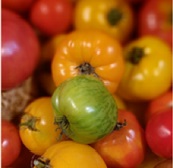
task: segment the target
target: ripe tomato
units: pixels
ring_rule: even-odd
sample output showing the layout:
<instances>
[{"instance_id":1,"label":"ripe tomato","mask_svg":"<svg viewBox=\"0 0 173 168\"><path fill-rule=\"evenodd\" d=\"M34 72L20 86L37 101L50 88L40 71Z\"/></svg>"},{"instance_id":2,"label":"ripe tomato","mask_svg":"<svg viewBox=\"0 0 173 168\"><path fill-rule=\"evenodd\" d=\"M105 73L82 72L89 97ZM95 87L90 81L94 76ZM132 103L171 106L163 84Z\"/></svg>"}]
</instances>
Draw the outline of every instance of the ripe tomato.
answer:
<instances>
[{"instance_id":1,"label":"ripe tomato","mask_svg":"<svg viewBox=\"0 0 173 168\"><path fill-rule=\"evenodd\" d=\"M66 167L73 168L107 168L107 167L100 155L90 146L88 145L77 143L73 141L62 141L64 142L57 143L48 148L44 154L41 157L34 161L34 168L39 168L43 166L44 167L49 167L51 164L51 167L56 168L68 168Z\"/></svg>"},{"instance_id":2,"label":"ripe tomato","mask_svg":"<svg viewBox=\"0 0 173 168\"><path fill-rule=\"evenodd\" d=\"M89 30L82 31L74 31L66 35L66 36L58 46L56 52L52 61L52 75L56 86L57 86L64 81L69 78L76 76L80 74L87 74L95 76L101 79L110 92L114 93L117 88L120 81L122 77L124 70L124 62L122 54L122 47L119 42L114 39L108 35L102 32Z\"/></svg>"},{"instance_id":3,"label":"ripe tomato","mask_svg":"<svg viewBox=\"0 0 173 168\"><path fill-rule=\"evenodd\" d=\"M79 75L63 82L55 91L52 97L52 102L55 113L55 122L62 130L64 134L75 141L80 143L89 144L94 142L106 135L110 133L114 128L116 123L117 115L117 107L114 98L111 93L110 93L99 79L88 75Z\"/></svg>"},{"instance_id":4,"label":"ripe tomato","mask_svg":"<svg viewBox=\"0 0 173 168\"><path fill-rule=\"evenodd\" d=\"M21 0L2 0L2 8L5 8L16 11L17 12L25 12L29 11L29 10L31 6L34 1L35 0L23 0L25 1Z\"/></svg>"},{"instance_id":5,"label":"ripe tomato","mask_svg":"<svg viewBox=\"0 0 173 168\"><path fill-rule=\"evenodd\" d=\"M149 0L144 3L144 5L140 8L139 15L139 25L138 23L139 36L150 35L154 35L160 38L170 45L171 49L172 47L172 0Z\"/></svg>"},{"instance_id":6,"label":"ripe tomato","mask_svg":"<svg viewBox=\"0 0 173 168\"><path fill-rule=\"evenodd\" d=\"M160 96L155 99L151 100L148 105L147 110L145 113L145 122L149 122L148 121L152 115L159 112L167 109L168 108L172 108L173 106L172 91L170 90L166 92Z\"/></svg>"},{"instance_id":7,"label":"ripe tomato","mask_svg":"<svg viewBox=\"0 0 173 168\"><path fill-rule=\"evenodd\" d=\"M164 42L158 38L153 36L144 36L130 42L124 47L125 70L125 72L117 90L119 96L127 100L132 101L146 101L151 100L159 96L170 89L172 82L172 53L170 47Z\"/></svg>"},{"instance_id":8,"label":"ripe tomato","mask_svg":"<svg viewBox=\"0 0 173 168\"><path fill-rule=\"evenodd\" d=\"M2 90L5 90L13 88L20 85L23 82L32 75L38 64L40 52L40 45L37 37L32 27L23 18L11 11L6 9L2 9L2 46L1 50L2 72Z\"/></svg>"},{"instance_id":9,"label":"ripe tomato","mask_svg":"<svg viewBox=\"0 0 173 168\"><path fill-rule=\"evenodd\" d=\"M1 142L1 151L2 167L10 166L18 157L20 153L21 149L21 142L18 130L16 126L11 122L10 121L2 120L1 127L2 132L1 137L2 137Z\"/></svg>"},{"instance_id":10,"label":"ripe tomato","mask_svg":"<svg viewBox=\"0 0 173 168\"><path fill-rule=\"evenodd\" d=\"M92 29L101 30L109 34L113 37L117 39L121 42L123 42L127 41L133 31L134 21L133 11L131 7L126 1L118 0L109 0L109 2L106 0L80 0L76 2L76 4L74 14L74 25L75 29L80 30L85 30Z\"/></svg>"},{"instance_id":11,"label":"ripe tomato","mask_svg":"<svg viewBox=\"0 0 173 168\"><path fill-rule=\"evenodd\" d=\"M172 109L170 108L155 114L150 118L146 126L145 132L148 145L155 154L161 157L162 157L170 159L172 158Z\"/></svg>"},{"instance_id":12,"label":"ripe tomato","mask_svg":"<svg viewBox=\"0 0 173 168\"><path fill-rule=\"evenodd\" d=\"M30 10L30 19L34 26L39 30L46 35L50 36L66 32L70 27L72 23L73 13L73 6L71 1L67 0L37 0L33 5Z\"/></svg>"},{"instance_id":13,"label":"ripe tomato","mask_svg":"<svg viewBox=\"0 0 173 168\"><path fill-rule=\"evenodd\" d=\"M145 141L144 131L140 125L134 114L129 111L125 110L119 110L118 118L118 122L123 123L125 119L127 124L118 130L114 130L114 131L92 145L101 156L102 157L109 168L133 168L138 166L144 160L146 144Z\"/></svg>"},{"instance_id":14,"label":"ripe tomato","mask_svg":"<svg viewBox=\"0 0 173 168\"><path fill-rule=\"evenodd\" d=\"M60 129L56 130L58 128L57 127L54 123L54 115L51 103L51 98L49 97L40 97L28 105L25 110L25 114L22 117L20 123L20 136L23 143L31 152L37 155L40 155L44 153L47 148L58 141L58 138L60 138L60 134L61 130ZM63 136L62 140L66 138L64 137Z\"/></svg>"}]
</instances>

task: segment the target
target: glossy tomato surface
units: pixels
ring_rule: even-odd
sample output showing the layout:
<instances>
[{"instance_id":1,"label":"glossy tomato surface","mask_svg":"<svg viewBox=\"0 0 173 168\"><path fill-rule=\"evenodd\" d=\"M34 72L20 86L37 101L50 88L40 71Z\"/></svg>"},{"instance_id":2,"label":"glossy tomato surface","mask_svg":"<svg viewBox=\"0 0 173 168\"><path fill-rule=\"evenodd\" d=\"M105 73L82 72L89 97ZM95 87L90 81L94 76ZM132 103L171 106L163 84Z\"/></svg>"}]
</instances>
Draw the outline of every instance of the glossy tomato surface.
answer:
<instances>
[{"instance_id":1,"label":"glossy tomato surface","mask_svg":"<svg viewBox=\"0 0 173 168\"><path fill-rule=\"evenodd\" d=\"M122 126L122 128L115 130L111 133L100 140L93 144L92 145L102 157L109 168L132 168L136 167L140 165L144 159L145 155L145 151L146 145L144 131L141 127L138 121L133 113L127 110L119 110L117 123L119 123L119 126Z\"/></svg>"},{"instance_id":2,"label":"glossy tomato surface","mask_svg":"<svg viewBox=\"0 0 173 168\"><path fill-rule=\"evenodd\" d=\"M78 75L85 74L93 76L100 78L111 93L115 92L122 77L124 70L124 61L122 51L122 46L118 41L107 34L101 31L97 30L75 30L67 34L64 38L59 44L55 54L52 61L51 70L54 82L56 86L57 86L64 81L69 78L74 77Z\"/></svg>"},{"instance_id":3,"label":"glossy tomato surface","mask_svg":"<svg viewBox=\"0 0 173 168\"><path fill-rule=\"evenodd\" d=\"M170 108L166 110L158 113L152 116L148 122L146 126L145 135L146 133L146 139L149 146L153 152L159 156L167 158L172 158L172 109Z\"/></svg>"},{"instance_id":4,"label":"glossy tomato surface","mask_svg":"<svg viewBox=\"0 0 173 168\"><path fill-rule=\"evenodd\" d=\"M139 22L138 26L139 36L150 35L154 35L160 38L168 44L172 49L172 1L170 0L147 0L140 9L139 16Z\"/></svg>"},{"instance_id":5,"label":"glossy tomato surface","mask_svg":"<svg viewBox=\"0 0 173 168\"><path fill-rule=\"evenodd\" d=\"M170 90L166 92L160 96L155 99L151 100L148 105L147 110L145 114L145 122L146 122L150 119L152 115L161 111L165 110L169 108L172 108L173 106L172 91Z\"/></svg>"},{"instance_id":6,"label":"glossy tomato surface","mask_svg":"<svg viewBox=\"0 0 173 168\"><path fill-rule=\"evenodd\" d=\"M37 0L33 5L31 8L30 13L30 19L34 26L45 35L51 36L66 32L70 27L72 23L73 13L73 6L70 0Z\"/></svg>"},{"instance_id":7,"label":"glossy tomato surface","mask_svg":"<svg viewBox=\"0 0 173 168\"><path fill-rule=\"evenodd\" d=\"M18 157L20 153L21 149L21 142L18 130L16 126L12 123L10 121L2 120L1 127L2 127L1 138L1 152L2 165L3 167L8 166L10 166Z\"/></svg>"},{"instance_id":8,"label":"glossy tomato surface","mask_svg":"<svg viewBox=\"0 0 173 168\"><path fill-rule=\"evenodd\" d=\"M32 75L38 63L39 59L40 45L37 37L33 29L26 20L25 20L19 15L11 11L6 9L2 9L2 43L1 50L2 72L2 90L5 90L13 88L19 85L25 80Z\"/></svg>"}]
</instances>

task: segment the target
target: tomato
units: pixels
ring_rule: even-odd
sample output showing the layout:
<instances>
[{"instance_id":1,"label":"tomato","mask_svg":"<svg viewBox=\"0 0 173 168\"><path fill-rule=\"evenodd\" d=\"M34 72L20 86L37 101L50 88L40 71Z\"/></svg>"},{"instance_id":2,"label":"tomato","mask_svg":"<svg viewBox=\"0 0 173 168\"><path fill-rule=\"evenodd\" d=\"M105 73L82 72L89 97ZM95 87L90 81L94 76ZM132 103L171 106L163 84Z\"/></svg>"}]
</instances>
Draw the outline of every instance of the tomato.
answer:
<instances>
[{"instance_id":1,"label":"tomato","mask_svg":"<svg viewBox=\"0 0 173 168\"><path fill-rule=\"evenodd\" d=\"M55 122L62 130L64 134L75 141L80 143L89 144L94 142L101 138L112 131L116 123L117 113L117 107L114 98L111 93L110 93L99 79L88 75L79 75L63 82L55 91L52 97L52 102L55 113Z\"/></svg>"},{"instance_id":2,"label":"tomato","mask_svg":"<svg viewBox=\"0 0 173 168\"><path fill-rule=\"evenodd\" d=\"M74 25L75 29L79 30L83 30L92 29L101 30L107 33L121 42L123 42L127 41L131 34L133 30L134 24L134 20L133 11L131 7L126 1L118 0L109 0L109 2L106 0L81 0L76 2L76 5L74 11Z\"/></svg>"},{"instance_id":3,"label":"tomato","mask_svg":"<svg viewBox=\"0 0 173 168\"><path fill-rule=\"evenodd\" d=\"M153 36L144 36L146 37L141 37L128 43L124 48L125 70L125 72L117 90L119 96L127 100L132 101L146 101L151 100L159 96L170 89L172 82L172 53L170 47L164 42L158 38Z\"/></svg>"},{"instance_id":4,"label":"tomato","mask_svg":"<svg viewBox=\"0 0 173 168\"><path fill-rule=\"evenodd\" d=\"M118 109L126 109L126 107L127 109L126 104L123 99L122 99L118 96L114 94L113 95L113 96L117 105Z\"/></svg>"},{"instance_id":5,"label":"tomato","mask_svg":"<svg viewBox=\"0 0 173 168\"><path fill-rule=\"evenodd\" d=\"M168 158L172 159L172 109L170 108L158 113L157 113L150 118L146 126L145 132L148 145L155 154L161 157Z\"/></svg>"},{"instance_id":6,"label":"tomato","mask_svg":"<svg viewBox=\"0 0 173 168\"><path fill-rule=\"evenodd\" d=\"M172 92L170 89L169 91L168 91L164 93L160 96L155 99L154 99L150 101L145 114L145 118L146 122L149 120L152 115L159 112L168 109L166 108L171 108L173 107Z\"/></svg>"},{"instance_id":7,"label":"tomato","mask_svg":"<svg viewBox=\"0 0 173 168\"><path fill-rule=\"evenodd\" d=\"M172 1L170 0L149 0L144 3L144 4L140 9L138 16L139 19L138 24L138 31L139 36L150 35L154 35L158 37L169 44L169 45L172 49Z\"/></svg>"},{"instance_id":8,"label":"tomato","mask_svg":"<svg viewBox=\"0 0 173 168\"><path fill-rule=\"evenodd\" d=\"M23 143L31 152L37 155L39 155L43 154L48 147L57 142L60 137L61 139L60 134L61 130L59 128L57 131L57 127L54 123L54 115L51 103L51 98L49 97L40 97L32 102L27 106L25 110L25 114L22 117L20 123L20 136ZM62 140L66 139L62 136Z\"/></svg>"},{"instance_id":9,"label":"tomato","mask_svg":"<svg viewBox=\"0 0 173 168\"><path fill-rule=\"evenodd\" d=\"M121 128L116 130L116 129L105 137L93 144L92 145L101 156L102 157L109 168L132 168L136 167L141 164L144 159L145 153L146 144L145 141L144 131L140 125L134 114L129 111L125 110L119 110L117 123L121 126L125 123L125 125Z\"/></svg>"},{"instance_id":10,"label":"tomato","mask_svg":"<svg viewBox=\"0 0 173 168\"><path fill-rule=\"evenodd\" d=\"M28 12L31 6L34 1L35 0L23 0L25 1L21 0L2 0L2 8L9 8L7 9L13 10L17 12L23 13L24 12Z\"/></svg>"},{"instance_id":11,"label":"tomato","mask_svg":"<svg viewBox=\"0 0 173 168\"><path fill-rule=\"evenodd\" d=\"M36 35L33 29L26 20L25 20L17 14L11 11L6 9L2 9L2 46L1 50L2 72L2 90L12 89L13 88L20 85L28 78L32 75L36 68L38 64L40 53L40 44Z\"/></svg>"},{"instance_id":12,"label":"tomato","mask_svg":"<svg viewBox=\"0 0 173 168\"><path fill-rule=\"evenodd\" d=\"M53 145L49 148L46 151L40 158L34 161L34 168L40 168L40 165L44 165L44 167L48 167L50 166L54 168L68 168L66 167L75 168L85 168L106 168L106 165L103 160L100 156L91 146L74 142L75 141L64 141Z\"/></svg>"},{"instance_id":13,"label":"tomato","mask_svg":"<svg viewBox=\"0 0 173 168\"><path fill-rule=\"evenodd\" d=\"M73 11L73 4L68 0L37 0L33 5L30 10L30 20L34 26L44 34L44 35L51 36L66 32L70 27L72 25Z\"/></svg>"},{"instance_id":14,"label":"tomato","mask_svg":"<svg viewBox=\"0 0 173 168\"><path fill-rule=\"evenodd\" d=\"M80 74L87 74L95 76L101 79L110 92L113 93L115 92L122 77L124 70L124 62L122 52L122 47L119 42L114 39L108 35L102 32L98 31L87 30L83 31L73 31L66 36L58 46L55 54L52 61L52 75L56 86L57 86L64 81L69 78L76 76Z\"/></svg>"},{"instance_id":15,"label":"tomato","mask_svg":"<svg viewBox=\"0 0 173 168\"><path fill-rule=\"evenodd\" d=\"M11 122L6 120L2 120L1 123L2 132L1 133L1 155L2 167L10 166L18 157L21 151L21 142L18 130L16 126Z\"/></svg>"}]
</instances>

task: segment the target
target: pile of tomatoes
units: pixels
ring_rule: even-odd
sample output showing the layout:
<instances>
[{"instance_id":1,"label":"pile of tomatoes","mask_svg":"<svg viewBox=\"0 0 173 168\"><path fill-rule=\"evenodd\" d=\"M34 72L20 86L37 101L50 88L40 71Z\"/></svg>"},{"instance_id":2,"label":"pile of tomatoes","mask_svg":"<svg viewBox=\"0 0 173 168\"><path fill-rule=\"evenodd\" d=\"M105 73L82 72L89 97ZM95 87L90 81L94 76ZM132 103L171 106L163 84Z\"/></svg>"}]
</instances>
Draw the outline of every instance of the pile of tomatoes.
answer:
<instances>
[{"instance_id":1,"label":"pile of tomatoes","mask_svg":"<svg viewBox=\"0 0 173 168\"><path fill-rule=\"evenodd\" d=\"M2 47L1 51L2 71L1 93L7 92L21 86L30 76L34 79L40 95L26 105L22 111L9 120L2 118L1 123L2 136L1 143L1 164L3 168L11 167L16 168L22 167L29 168L63 168L68 167L73 168L154 168L171 167L172 163L172 47L172 0L166 0L39 0L2 0ZM9 97L9 102L12 101L13 97Z\"/></svg>"}]
</instances>

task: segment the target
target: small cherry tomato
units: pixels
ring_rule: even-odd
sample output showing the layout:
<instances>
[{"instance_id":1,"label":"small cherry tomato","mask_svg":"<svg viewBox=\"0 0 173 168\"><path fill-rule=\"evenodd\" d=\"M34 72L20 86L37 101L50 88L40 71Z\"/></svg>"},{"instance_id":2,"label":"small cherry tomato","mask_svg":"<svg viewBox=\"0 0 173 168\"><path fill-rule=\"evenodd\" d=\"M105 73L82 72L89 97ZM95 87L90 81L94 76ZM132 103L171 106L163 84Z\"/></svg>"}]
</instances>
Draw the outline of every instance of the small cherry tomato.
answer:
<instances>
[{"instance_id":1,"label":"small cherry tomato","mask_svg":"<svg viewBox=\"0 0 173 168\"><path fill-rule=\"evenodd\" d=\"M48 148L45 152L41 157L34 161L34 168L46 167L61 168L86 168L107 168L106 164L105 163L101 157L91 146L74 142L75 141L62 141L64 142L57 143Z\"/></svg>"},{"instance_id":2,"label":"small cherry tomato","mask_svg":"<svg viewBox=\"0 0 173 168\"><path fill-rule=\"evenodd\" d=\"M170 159L172 158L172 110L173 109L169 108L153 115L149 120L146 126L145 132L148 145L153 152L158 156Z\"/></svg>"},{"instance_id":3,"label":"small cherry tomato","mask_svg":"<svg viewBox=\"0 0 173 168\"><path fill-rule=\"evenodd\" d=\"M30 10L30 19L34 26L43 33L44 33L44 35L50 36L55 35L66 32L70 27L72 23L73 13L73 5L71 1L67 0L37 0L33 5Z\"/></svg>"},{"instance_id":4,"label":"small cherry tomato","mask_svg":"<svg viewBox=\"0 0 173 168\"><path fill-rule=\"evenodd\" d=\"M21 151L21 143L22 145L20 138L19 133L17 128L12 122L4 120L1 121L2 126L1 143L1 151L2 167L10 166L11 164L15 162L15 161L18 157Z\"/></svg>"},{"instance_id":5,"label":"small cherry tomato","mask_svg":"<svg viewBox=\"0 0 173 168\"><path fill-rule=\"evenodd\" d=\"M76 5L74 11L74 25L75 29L80 30L85 30L92 29L101 30L107 33L121 42L124 42L128 40L133 30L134 26L134 20L133 11L131 7L126 1L118 0L108 0L110 1L104 0L80 0L76 2Z\"/></svg>"},{"instance_id":6,"label":"small cherry tomato","mask_svg":"<svg viewBox=\"0 0 173 168\"><path fill-rule=\"evenodd\" d=\"M56 128L58 127L54 124L54 115L51 103L51 98L49 97L40 97L32 102L26 107L25 112L21 119L20 124L20 131L19 129L21 139L26 148L30 150L33 154L39 155L43 154L48 147L57 142L60 137L61 130ZM66 138L62 137L62 140Z\"/></svg>"},{"instance_id":7,"label":"small cherry tomato","mask_svg":"<svg viewBox=\"0 0 173 168\"><path fill-rule=\"evenodd\" d=\"M58 46L55 54L52 61L52 74L56 87L65 80L78 75L82 74L86 74L94 76L100 78L111 93L114 93L117 88L120 81L122 77L124 70L124 62L122 52L122 47L119 42L107 34L97 30L76 30L66 35L66 37L62 40Z\"/></svg>"}]
</instances>

